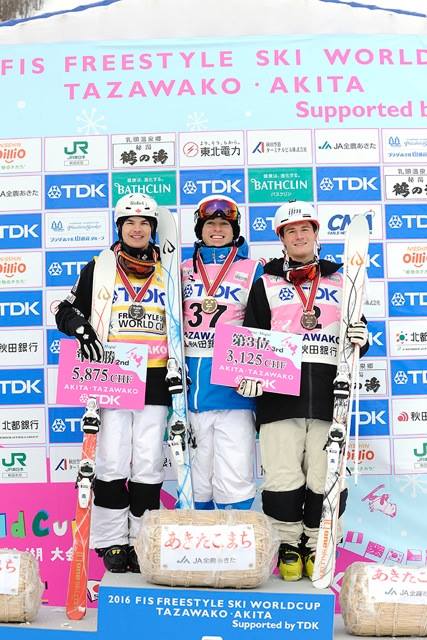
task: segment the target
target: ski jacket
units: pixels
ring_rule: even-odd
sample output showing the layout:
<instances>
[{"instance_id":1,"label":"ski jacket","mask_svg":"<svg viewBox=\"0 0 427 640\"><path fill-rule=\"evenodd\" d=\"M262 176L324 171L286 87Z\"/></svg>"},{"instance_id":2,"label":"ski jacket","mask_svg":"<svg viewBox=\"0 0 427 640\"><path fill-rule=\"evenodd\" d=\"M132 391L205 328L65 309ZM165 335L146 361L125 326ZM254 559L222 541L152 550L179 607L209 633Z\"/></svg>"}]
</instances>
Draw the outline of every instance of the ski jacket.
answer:
<instances>
[{"instance_id":1,"label":"ski jacket","mask_svg":"<svg viewBox=\"0 0 427 640\"><path fill-rule=\"evenodd\" d=\"M132 302L117 272L112 299L111 315L108 338L108 342L119 342L140 343L147 344L149 348L145 404L162 405L166 406L170 405L170 397L165 380L166 375L167 347L164 302L164 287L161 275L161 265L157 263L154 275L149 287L142 300L146 313L143 320L134 322L129 316L127 310ZM58 329L66 335L73 336L77 327L81 325L84 319L90 322L90 318L92 302L93 280L96 257L88 263L83 268L78 279L67 298L60 303L55 317ZM141 287L142 280L128 276L133 287L137 292Z\"/></svg>"},{"instance_id":2,"label":"ski jacket","mask_svg":"<svg viewBox=\"0 0 427 640\"><path fill-rule=\"evenodd\" d=\"M300 396L296 396L264 392L257 400L256 410L257 416L257 425L292 418L313 418L328 421L332 421L333 403L333 382L336 375L340 321L343 277L339 270L342 265L320 259L320 271L321 275L314 305L317 309L318 325L314 330L306 330L299 324L303 307L295 288L284 278L283 265L284 259L271 260L264 268L264 274L253 286L250 292L244 320L244 326L303 334L303 344ZM310 283L302 285L304 292L308 295ZM361 356L369 349L367 345L361 349Z\"/></svg>"},{"instance_id":3,"label":"ski jacket","mask_svg":"<svg viewBox=\"0 0 427 640\"><path fill-rule=\"evenodd\" d=\"M210 383L215 325L218 320L238 325L242 324L248 295L252 283L262 275L262 267L257 261L248 259L248 246L245 240L241 238L236 255L228 273L214 295L218 305L218 311L212 314L204 314L201 310L201 304L206 295L201 277L192 260L186 260L182 265L182 272L184 307L184 332L186 348L186 362L192 383L189 388L188 397L189 410L196 412L232 409L255 409L254 401L240 396L234 388ZM200 256L205 266L210 282L212 282L229 254L231 247L207 247L196 243L195 247L199 247Z\"/></svg>"}]
</instances>

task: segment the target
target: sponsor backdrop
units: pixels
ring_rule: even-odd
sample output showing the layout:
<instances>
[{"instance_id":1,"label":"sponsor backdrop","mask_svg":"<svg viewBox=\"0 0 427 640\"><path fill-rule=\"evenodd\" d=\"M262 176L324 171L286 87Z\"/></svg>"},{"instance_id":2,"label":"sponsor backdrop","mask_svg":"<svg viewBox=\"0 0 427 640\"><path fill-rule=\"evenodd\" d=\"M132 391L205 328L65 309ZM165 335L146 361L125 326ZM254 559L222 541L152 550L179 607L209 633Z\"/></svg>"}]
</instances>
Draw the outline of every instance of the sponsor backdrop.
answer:
<instances>
[{"instance_id":1,"label":"sponsor backdrop","mask_svg":"<svg viewBox=\"0 0 427 640\"><path fill-rule=\"evenodd\" d=\"M45 602L63 604L72 542L72 525L76 496L74 486L82 436L79 407L55 406L59 334L54 323L55 308L74 283L84 263L115 239L112 212L120 195L137 192L149 194L177 213L185 257L190 255L193 238L193 213L197 200L213 192L231 195L241 205L243 233L249 240L253 257L272 257L281 254L272 226L276 205L293 198L314 202L319 211L324 257L341 261L345 232L353 214L368 212L370 229L369 282L365 310L369 322L371 350L361 364L359 477L357 485L349 478L350 496L335 586L338 592L344 566L356 558L407 565L427 563L427 544L417 516L427 507L427 334L424 321L427 314L427 106L424 77L427 60L427 42L418 37L301 37L201 41L49 45L1 49L2 133L0 144L0 459L1 474L0 545L30 550L39 560L46 585ZM165 447L164 506L173 506L173 473ZM95 600L102 569L99 560L92 557L90 595ZM354 443L348 454L348 467L354 469ZM308 339L303 348L315 350L324 348ZM258 456L256 472L261 483L262 467Z\"/></svg>"}]
</instances>

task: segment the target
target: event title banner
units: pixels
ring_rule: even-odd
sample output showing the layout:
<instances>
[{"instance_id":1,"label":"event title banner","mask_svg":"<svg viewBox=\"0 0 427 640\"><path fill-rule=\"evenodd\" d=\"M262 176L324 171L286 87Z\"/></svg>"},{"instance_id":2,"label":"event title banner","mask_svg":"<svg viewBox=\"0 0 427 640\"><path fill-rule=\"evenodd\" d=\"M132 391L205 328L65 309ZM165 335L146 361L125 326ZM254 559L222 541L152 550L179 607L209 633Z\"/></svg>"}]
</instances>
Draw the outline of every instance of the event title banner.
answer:
<instances>
[{"instance_id":1,"label":"event title banner","mask_svg":"<svg viewBox=\"0 0 427 640\"><path fill-rule=\"evenodd\" d=\"M0 79L8 102L23 91L22 78L29 79L24 94L37 89L37 102L49 100L47 108L70 105L86 108L102 104L104 110L126 101L126 120L135 126L129 118L149 105L151 129L164 129L164 123L157 120L166 116L174 129L180 124L172 122L182 108L227 109L232 128L243 113L255 127L263 125L254 119L268 117L269 126L281 126L286 116L288 125L318 126L341 123L358 126L363 118L364 125L405 124L408 120L422 122L427 116L427 100L423 92L425 69L427 62L427 38L424 48L419 37L347 37L345 41L335 36L324 37L322 42L294 36L285 39L273 37L271 47L266 48L265 41L249 38L236 42L222 41L182 43L178 42L122 43L51 45L42 56L39 47L34 55L32 47L17 50L15 56L0 50ZM21 111L28 107L28 99L18 101ZM156 114L151 110L156 101Z\"/></svg>"}]
</instances>

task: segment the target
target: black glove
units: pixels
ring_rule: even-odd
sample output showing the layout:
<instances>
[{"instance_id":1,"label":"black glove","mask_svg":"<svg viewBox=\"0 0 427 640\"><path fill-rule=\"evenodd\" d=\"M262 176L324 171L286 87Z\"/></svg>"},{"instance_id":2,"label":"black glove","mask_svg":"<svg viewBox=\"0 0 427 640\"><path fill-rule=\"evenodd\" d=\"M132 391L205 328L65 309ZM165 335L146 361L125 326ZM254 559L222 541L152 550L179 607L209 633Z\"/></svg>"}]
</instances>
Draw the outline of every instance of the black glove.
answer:
<instances>
[{"instance_id":1,"label":"black glove","mask_svg":"<svg viewBox=\"0 0 427 640\"><path fill-rule=\"evenodd\" d=\"M102 343L99 340L93 328L89 323L85 323L76 328L74 334L79 342L82 360L87 359L91 361L101 362L103 359L104 351Z\"/></svg>"}]
</instances>

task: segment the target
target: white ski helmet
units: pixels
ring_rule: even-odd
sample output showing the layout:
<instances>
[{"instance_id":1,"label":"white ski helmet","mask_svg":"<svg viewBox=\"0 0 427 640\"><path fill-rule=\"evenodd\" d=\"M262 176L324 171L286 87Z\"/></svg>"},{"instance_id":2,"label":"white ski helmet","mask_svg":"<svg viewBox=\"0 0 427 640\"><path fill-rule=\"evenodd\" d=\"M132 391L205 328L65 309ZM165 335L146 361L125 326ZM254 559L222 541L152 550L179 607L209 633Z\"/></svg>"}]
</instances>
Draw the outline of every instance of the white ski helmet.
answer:
<instances>
[{"instance_id":1,"label":"white ski helmet","mask_svg":"<svg viewBox=\"0 0 427 640\"><path fill-rule=\"evenodd\" d=\"M152 198L144 194L130 194L122 197L116 202L114 218L116 225L121 218L133 216L139 216L154 221L154 231L156 227L159 217L159 208L156 201Z\"/></svg>"},{"instance_id":2,"label":"white ski helmet","mask_svg":"<svg viewBox=\"0 0 427 640\"><path fill-rule=\"evenodd\" d=\"M317 232L319 229L319 221L314 206L306 202L300 201L294 201L282 205L276 210L274 221L274 226L276 234L280 237L280 232L283 227L289 224L305 221L311 222L314 226Z\"/></svg>"}]
</instances>

